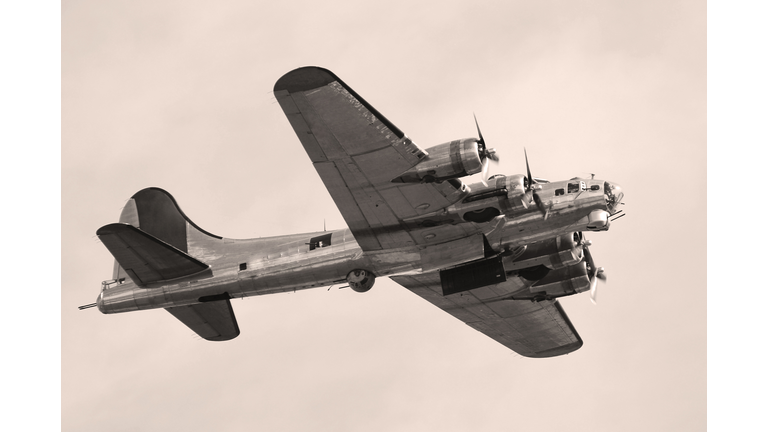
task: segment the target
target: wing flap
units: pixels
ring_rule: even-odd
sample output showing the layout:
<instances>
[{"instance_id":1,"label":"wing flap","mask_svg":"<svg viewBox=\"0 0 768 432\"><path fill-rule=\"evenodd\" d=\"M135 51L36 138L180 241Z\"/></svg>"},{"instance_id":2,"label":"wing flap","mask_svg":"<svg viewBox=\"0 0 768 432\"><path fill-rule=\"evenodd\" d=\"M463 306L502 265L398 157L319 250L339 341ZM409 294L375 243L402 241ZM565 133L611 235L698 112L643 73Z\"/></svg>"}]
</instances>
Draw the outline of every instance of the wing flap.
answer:
<instances>
[{"instance_id":1,"label":"wing flap","mask_svg":"<svg viewBox=\"0 0 768 432\"><path fill-rule=\"evenodd\" d=\"M230 340L238 336L240 331L229 299L216 301L168 308L166 310L200 336L209 341L223 341Z\"/></svg>"},{"instance_id":2,"label":"wing flap","mask_svg":"<svg viewBox=\"0 0 768 432\"><path fill-rule=\"evenodd\" d=\"M199 274L209 269L209 266L169 244L129 224L115 223L101 227L97 232L99 238L123 269L127 272L137 285L145 287L155 283L172 280Z\"/></svg>"},{"instance_id":3,"label":"wing flap","mask_svg":"<svg viewBox=\"0 0 768 432\"><path fill-rule=\"evenodd\" d=\"M510 277L506 282L465 292L443 296L438 272L430 272L425 274L406 276L395 276L391 279L464 322L471 327L523 356L537 358L558 356L572 352L580 348L583 342L560 305L556 300L536 302L513 300L509 299L509 295L527 286L517 277Z\"/></svg>"}]
</instances>

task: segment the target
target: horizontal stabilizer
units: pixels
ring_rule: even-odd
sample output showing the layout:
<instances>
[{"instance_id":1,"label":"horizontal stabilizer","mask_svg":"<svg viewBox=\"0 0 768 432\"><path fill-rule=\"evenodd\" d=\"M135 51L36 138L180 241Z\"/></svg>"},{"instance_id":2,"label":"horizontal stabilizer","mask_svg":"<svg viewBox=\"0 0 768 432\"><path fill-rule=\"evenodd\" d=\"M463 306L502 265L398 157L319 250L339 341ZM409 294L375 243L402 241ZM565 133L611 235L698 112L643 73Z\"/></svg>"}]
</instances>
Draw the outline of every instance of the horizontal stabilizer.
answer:
<instances>
[{"instance_id":1,"label":"horizontal stabilizer","mask_svg":"<svg viewBox=\"0 0 768 432\"><path fill-rule=\"evenodd\" d=\"M99 238L115 258L120 265L137 285L144 287L160 282L168 281L198 274L207 270L210 272L209 266L171 245L129 224L121 223L113 223L100 228L97 232Z\"/></svg>"},{"instance_id":2,"label":"horizontal stabilizer","mask_svg":"<svg viewBox=\"0 0 768 432\"><path fill-rule=\"evenodd\" d=\"M207 340L212 341L224 341L232 339L238 336L240 332L231 304L230 300L225 300L202 303L185 306L166 308L166 310L186 325L197 334Z\"/></svg>"}]
</instances>

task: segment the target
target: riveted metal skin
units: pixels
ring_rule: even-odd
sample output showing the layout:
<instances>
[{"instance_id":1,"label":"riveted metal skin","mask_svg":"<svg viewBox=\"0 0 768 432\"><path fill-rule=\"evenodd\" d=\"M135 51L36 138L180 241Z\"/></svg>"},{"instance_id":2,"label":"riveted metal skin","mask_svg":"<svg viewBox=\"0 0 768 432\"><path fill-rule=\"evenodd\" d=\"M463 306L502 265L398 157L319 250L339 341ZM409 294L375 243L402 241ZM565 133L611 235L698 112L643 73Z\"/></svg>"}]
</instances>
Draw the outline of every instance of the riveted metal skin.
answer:
<instances>
[{"instance_id":1,"label":"riveted metal skin","mask_svg":"<svg viewBox=\"0 0 768 432\"><path fill-rule=\"evenodd\" d=\"M349 229L253 239L238 240L217 237L201 229L183 217L184 231L171 238L187 238L185 246L190 256L211 266L212 276L178 283L156 284L151 289L141 288L128 277L99 295L98 307L104 314L194 304L201 297L227 292L234 298L239 298L327 286L346 281L348 273L355 269L367 269L375 276L388 276L456 266L456 256L464 262L485 258L482 247L468 249L466 241L450 241L433 245L402 247L378 251L363 251ZM567 182L545 183L539 193L551 208L549 218L545 222L535 206L523 207L516 204L520 195L503 198L509 202L501 224L464 222L460 216L476 206L498 205L500 198L495 196L467 203L459 203L442 210L440 215L452 225L480 226L479 232L497 239L491 246L498 253L524 245L536 251L504 263L506 271L541 264L557 268L573 262L578 253L569 240L575 231L587 230L590 212L606 209L602 192L586 190L576 199L572 196L554 197L554 190ZM331 238L330 246L310 249L310 239L329 234ZM487 187L478 182L467 187L475 193L498 187L492 183ZM431 230L425 226L421 231L426 237ZM247 270L239 270L241 263L246 263ZM157 193L170 194L153 187ZM422 265L428 256L428 268ZM118 270L118 275L127 275L124 271Z\"/></svg>"},{"instance_id":2,"label":"riveted metal skin","mask_svg":"<svg viewBox=\"0 0 768 432\"><path fill-rule=\"evenodd\" d=\"M458 178L482 172L483 162L479 153L478 139L470 138L465 139L457 140L431 147L426 150L427 156L416 165L391 181L393 182L412 183L418 183L423 182L428 183Z\"/></svg>"},{"instance_id":3,"label":"riveted metal skin","mask_svg":"<svg viewBox=\"0 0 768 432\"><path fill-rule=\"evenodd\" d=\"M170 193L158 188L146 188L131 196L117 223L104 226L96 233L116 259L112 280L103 282L96 304L100 312L109 314L163 307L206 340L228 341L241 333L229 300L348 283L354 291L368 292L377 277L388 277L421 297L521 355L538 358L566 354L582 347L582 341L555 298L588 290L590 281L580 231L607 230L625 194L619 185L607 181L581 178L552 182L523 175L495 175L486 182L466 184L459 178L481 172L488 159L498 159L482 140L467 137L423 150L334 73L319 67L303 67L287 73L275 83L274 94L310 161L347 223L347 229L241 240L222 238L200 228L185 215Z\"/></svg>"}]
</instances>

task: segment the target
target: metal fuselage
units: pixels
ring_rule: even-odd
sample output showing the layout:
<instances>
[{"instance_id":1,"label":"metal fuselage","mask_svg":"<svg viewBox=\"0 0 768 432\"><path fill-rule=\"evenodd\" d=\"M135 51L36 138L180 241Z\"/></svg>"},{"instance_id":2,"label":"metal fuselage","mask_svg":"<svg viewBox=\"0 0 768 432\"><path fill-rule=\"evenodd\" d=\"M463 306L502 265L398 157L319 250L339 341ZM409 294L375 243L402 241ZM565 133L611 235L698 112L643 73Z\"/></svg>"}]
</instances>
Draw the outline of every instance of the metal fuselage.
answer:
<instances>
[{"instance_id":1,"label":"metal fuselage","mask_svg":"<svg viewBox=\"0 0 768 432\"><path fill-rule=\"evenodd\" d=\"M201 302L268 294L346 283L347 276L353 269L365 269L380 277L422 272L422 246L364 252L348 229L244 240L222 239L210 236L187 225L188 254L212 266L205 278L190 278L153 288L140 288L129 279L105 281L96 305L103 314L188 305ZM608 229L605 225L595 228L591 215L602 212L603 216L615 214L619 200L611 196L605 189L615 188L620 191L617 185L597 179L583 179L537 184L536 191L546 211L546 217L525 193L524 175L496 176L485 186L478 182L467 187L463 198L437 215L425 215L419 220L440 224L478 224L496 252L582 231Z\"/></svg>"}]
</instances>

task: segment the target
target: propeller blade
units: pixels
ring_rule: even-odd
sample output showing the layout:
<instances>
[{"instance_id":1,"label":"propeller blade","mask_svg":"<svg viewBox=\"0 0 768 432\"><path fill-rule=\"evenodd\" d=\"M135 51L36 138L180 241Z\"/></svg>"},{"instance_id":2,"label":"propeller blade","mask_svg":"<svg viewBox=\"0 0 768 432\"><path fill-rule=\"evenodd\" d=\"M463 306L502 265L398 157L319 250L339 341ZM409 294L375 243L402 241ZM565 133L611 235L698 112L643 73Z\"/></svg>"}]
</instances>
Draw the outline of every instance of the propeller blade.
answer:
<instances>
[{"instance_id":1,"label":"propeller blade","mask_svg":"<svg viewBox=\"0 0 768 432\"><path fill-rule=\"evenodd\" d=\"M482 146L484 151L485 149L485 142L480 129L479 127L479 123L478 122L475 114L473 112L473 116L476 124L477 132L478 130L479 139L478 144L479 142Z\"/></svg>"},{"instance_id":2,"label":"propeller blade","mask_svg":"<svg viewBox=\"0 0 768 432\"><path fill-rule=\"evenodd\" d=\"M604 273L604 269L601 267L596 270L594 275L590 281L590 297L593 304L596 304L596 300L598 280L602 280L604 284L607 280L607 278Z\"/></svg>"},{"instance_id":3,"label":"propeller blade","mask_svg":"<svg viewBox=\"0 0 768 432\"><path fill-rule=\"evenodd\" d=\"M548 216L548 211L545 206L540 197L536 194L534 184L538 183L532 176L527 156L527 152L525 148L524 149L525 159L526 163L527 177L528 184L526 193L526 197L530 202L530 197L529 193L531 193L532 197L538 208L546 220ZM526 209L529 208L525 202L523 204Z\"/></svg>"},{"instance_id":4,"label":"propeller blade","mask_svg":"<svg viewBox=\"0 0 768 432\"><path fill-rule=\"evenodd\" d=\"M524 194L522 200L521 198L521 202L524 208L527 209L532 198L530 194L532 193L529 191Z\"/></svg>"},{"instance_id":5,"label":"propeller blade","mask_svg":"<svg viewBox=\"0 0 768 432\"><path fill-rule=\"evenodd\" d=\"M525 148L524 149L525 158L526 164L528 183L528 189L532 189L534 182L534 180L531 174L527 156L527 152Z\"/></svg>"},{"instance_id":6,"label":"propeller blade","mask_svg":"<svg viewBox=\"0 0 768 432\"><path fill-rule=\"evenodd\" d=\"M597 273L596 277L605 283L607 283L607 277L604 272L602 268L600 268Z\"/></svg>"},{"instance_id":7,"label":"propeller blade","mask_svg":"<svg viewBox=\"0 0 768 432\"><path fill-rule=\"evenodd\" d=\"M591 273L589 278L590 284L590 298L593 304L596 304L598 279L607 282L607 277L604 272L604 268L595 266L593 257L588 247L592 243L584 238L582 244L584 255L584 259L586 260Z\"/></svg>"},{"instance_id":8,"label":"propeller blade","mask_svg":"<svg viewBox=\"0 0 768 432\"><path fill-rule=\"evenodd\" d=\"M489 160L490 159L486 158L483 162L483 166L481 174L481 180L484 186L488 187L487 179L487 175L489 166Z\"/></svg>"},{"instance_id":9,"label":"propeller blade","mask_svg":"<svg viewBox=\"0 0 768 432\"><path fill-rule=\"evenodd\" d=\"M494 161L498 162L499 159L494 148L488 149L481 131L476 117L473 112L473 116L475 121L478 134L479 138L478 141L480 157L484 159L489 158Z\"/></svg>"},{"instance_id":10,"label":"propeller blade","mask_svg":"<svg viewBox=\"0 0 768 432\"><path fill-rule=\"evenodd\" d=\"M487 180L487 176L489 168L489 160L496 162L500 161L498 157L494 148L488 149L485 142L484 138L480 129L478 121L475 114L473 112L474 121L475 121L478 134L479 138L477 142L479 155L483 161L482 176L481 180L484 186L488 186Z\"/></svg>"},{"instance_id":11,"label":"propeller blade","mask_svg":"<svg viewBox=\"0 0 768 432\"><path fill-rule=\"evenodd\" d=\"M499 158L496 152L495 148L491 148L486 150L486 157L495 162L499 162L500 159Z\"/></svg>"}]
</instances>

